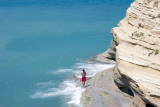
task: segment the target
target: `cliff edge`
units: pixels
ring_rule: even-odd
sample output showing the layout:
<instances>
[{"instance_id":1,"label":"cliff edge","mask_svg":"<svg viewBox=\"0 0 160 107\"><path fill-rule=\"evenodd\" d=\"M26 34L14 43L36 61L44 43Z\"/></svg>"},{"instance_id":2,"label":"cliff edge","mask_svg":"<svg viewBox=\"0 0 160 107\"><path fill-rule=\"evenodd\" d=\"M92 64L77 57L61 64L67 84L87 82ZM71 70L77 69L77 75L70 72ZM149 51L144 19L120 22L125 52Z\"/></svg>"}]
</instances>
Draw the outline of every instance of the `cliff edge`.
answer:
<instances>
[{"instance_id":1,"label":"cliff edge","mask_svg":"<svg viewBox=\"0 0 160 107\"><path fill-rule=\"evenodd\" d=\"M104 56L111 59L115 59L116 61L116 67L114 71L114 79L120 84L122 84L129 87L134 93L136 95L140 96L141 98L146 104L150 104L154 106L160 107L160 0L135 0L128 9L126 13L126 17L122 20L119 22L118 27L113 28L111 31L112 35L113 35L113 39L111 43L110 49L109 49L102 55Z\"/></svg>"}]
</instances>

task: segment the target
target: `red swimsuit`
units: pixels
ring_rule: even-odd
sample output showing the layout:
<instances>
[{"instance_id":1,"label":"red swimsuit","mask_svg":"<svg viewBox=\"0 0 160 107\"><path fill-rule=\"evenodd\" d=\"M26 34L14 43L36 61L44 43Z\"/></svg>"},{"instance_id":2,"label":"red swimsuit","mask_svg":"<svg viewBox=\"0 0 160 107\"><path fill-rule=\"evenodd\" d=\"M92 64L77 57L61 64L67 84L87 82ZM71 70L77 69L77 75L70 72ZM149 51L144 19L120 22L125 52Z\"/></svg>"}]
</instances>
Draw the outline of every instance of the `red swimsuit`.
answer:
<instances>
[{"instance_id":1,"label":"red swimsuit","mask_svg":"<svg viewBox=\"0 0 160 107\"><path fill-rule=\"evenodd\" d=\"M86 77L82 77L82 82L85 82L86 81Z\"/></svg>"}]
</instances>

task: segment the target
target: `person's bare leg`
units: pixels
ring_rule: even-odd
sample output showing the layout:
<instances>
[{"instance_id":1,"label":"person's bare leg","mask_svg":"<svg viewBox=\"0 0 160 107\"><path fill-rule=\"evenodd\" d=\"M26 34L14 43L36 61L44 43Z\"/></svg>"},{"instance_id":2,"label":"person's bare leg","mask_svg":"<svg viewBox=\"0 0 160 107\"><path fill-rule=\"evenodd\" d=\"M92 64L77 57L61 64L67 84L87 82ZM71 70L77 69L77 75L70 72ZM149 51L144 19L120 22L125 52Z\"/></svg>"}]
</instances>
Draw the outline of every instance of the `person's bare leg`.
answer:
<instances>
[{"instance_id":1,"label":"person's bare leg","mask_svg":"<svg viewBox=\"0 0 160 107\"><path fill-rule=\"evenodd\" d=\"M84 86L84 82L82 82L83 88Z\"/></svg>"},{"instance_id":2,"label":"person's bare leg","mask_svg":"<svg viewBox=\"0 0 160 107\"><path fill-rule=\"evenodd\" d=\"M83 88L85 88L85 82L83 82Z\"/></svg>"}]
</instances>

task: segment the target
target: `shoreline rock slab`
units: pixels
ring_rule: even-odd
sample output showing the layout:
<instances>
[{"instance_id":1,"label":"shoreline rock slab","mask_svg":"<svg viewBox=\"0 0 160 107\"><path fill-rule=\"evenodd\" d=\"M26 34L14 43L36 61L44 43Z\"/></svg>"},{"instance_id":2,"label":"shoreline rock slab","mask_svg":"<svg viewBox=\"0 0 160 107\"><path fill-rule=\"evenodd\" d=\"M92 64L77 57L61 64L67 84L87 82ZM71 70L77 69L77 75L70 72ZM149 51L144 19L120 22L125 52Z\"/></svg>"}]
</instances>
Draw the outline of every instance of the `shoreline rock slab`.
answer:
<instances>
[{"instance_id":1,"label":"shoreline rock slab","mask_svg":"<svg viewBox=\"0 0 160 107\"><path fill-rule=\"evenodd\" d=\"M143 101L138 97L135 99L131 96L121 91L115 84L113 77L112 78L114 68L112 68L101 72L92 77L91 79L86 82L86 89L84 93L82 95L81 99L81 103L83 107L133 107L137 106L141 107L145 107L145 105Z\"/></svg>"}]
</instances>

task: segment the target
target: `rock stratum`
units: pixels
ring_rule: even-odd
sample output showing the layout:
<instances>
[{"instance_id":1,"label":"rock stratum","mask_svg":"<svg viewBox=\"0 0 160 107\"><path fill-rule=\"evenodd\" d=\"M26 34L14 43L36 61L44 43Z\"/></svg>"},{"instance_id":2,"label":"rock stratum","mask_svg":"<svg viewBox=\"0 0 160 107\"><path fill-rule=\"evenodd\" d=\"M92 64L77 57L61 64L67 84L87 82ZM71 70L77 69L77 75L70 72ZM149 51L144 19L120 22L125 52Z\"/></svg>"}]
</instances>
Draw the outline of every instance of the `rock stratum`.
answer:
<instances>
[{"instance_id":1,"label":"rock stratum","mask_svg":"<svg viewBox=\"0 0 160 107\"><path fill-rule=\"evenodd\" d=\"M105 57L116 60L116 64L114 72L114 77L115 81L119 82L119 83L129 87L134 93L134 94L139 96L146 104L150 104L154 106L160 107L160 0L135 0L128 9L126 13L126 17L122 20L119 22L118 27L113 28L111 31L112 35L113 35L113 39L111 43L110 49L109 49L102 55Z\"/></svg>"}]
</instances>

